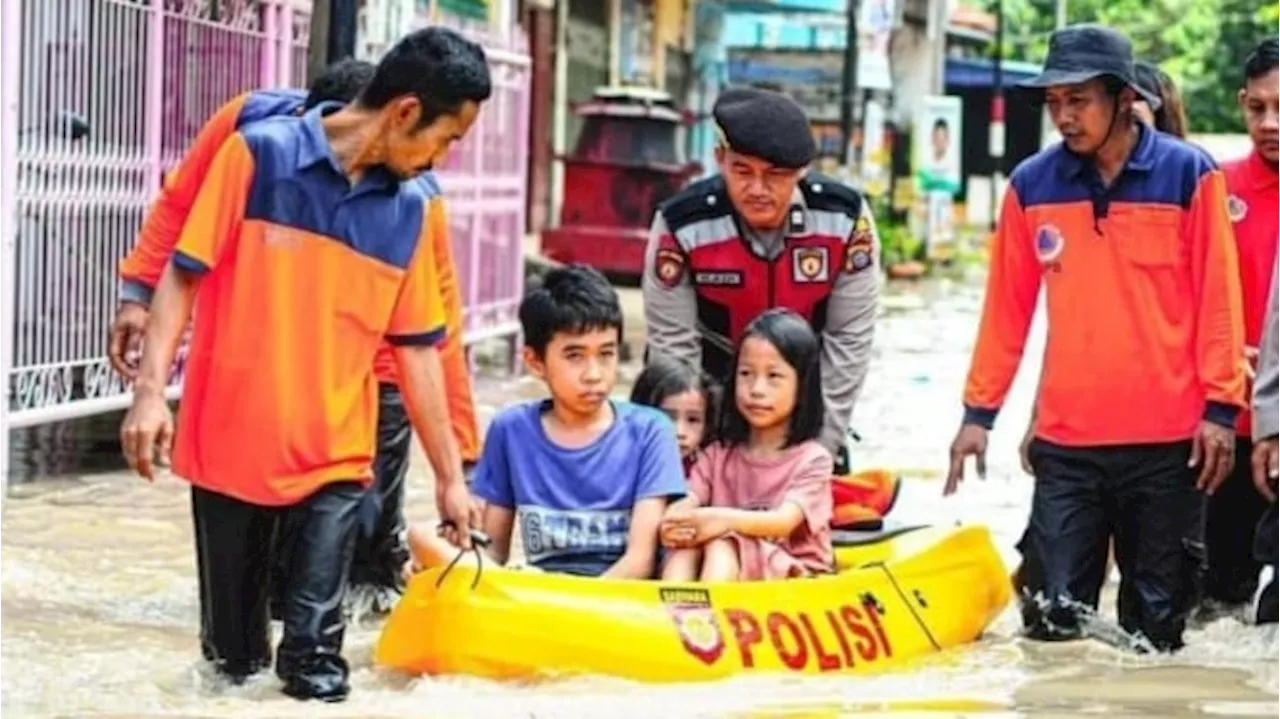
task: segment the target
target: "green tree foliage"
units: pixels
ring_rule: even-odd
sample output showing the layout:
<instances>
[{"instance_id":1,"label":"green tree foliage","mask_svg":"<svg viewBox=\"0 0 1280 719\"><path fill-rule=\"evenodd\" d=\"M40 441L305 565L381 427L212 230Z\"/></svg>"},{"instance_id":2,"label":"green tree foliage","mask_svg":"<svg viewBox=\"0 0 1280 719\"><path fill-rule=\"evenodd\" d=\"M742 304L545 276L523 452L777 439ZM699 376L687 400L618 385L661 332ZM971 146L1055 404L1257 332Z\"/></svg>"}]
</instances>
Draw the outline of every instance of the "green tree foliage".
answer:
<instances>
[{"instance_id":1,"label":"green tree foliage","mask_svg":"<svg viewBox=\"0 0 1280 719\"><path fill-rule=\"evenodd\" d=\"M1137 58L1157 63L1176 80L1183 94L1192 132L1242 132L1235 96L1242 83L1244 58L1261 39L1276 35L1280 16L1280 0L1140 0L1066 0L1068 23L1095 22L1112 26L1130 36ZM1005 19L1005 58L1042 62L1055 20L1055 0L1002 0ZM997 0L987 0L988 9L995 12Z\"/></svg>"}]
</instances>

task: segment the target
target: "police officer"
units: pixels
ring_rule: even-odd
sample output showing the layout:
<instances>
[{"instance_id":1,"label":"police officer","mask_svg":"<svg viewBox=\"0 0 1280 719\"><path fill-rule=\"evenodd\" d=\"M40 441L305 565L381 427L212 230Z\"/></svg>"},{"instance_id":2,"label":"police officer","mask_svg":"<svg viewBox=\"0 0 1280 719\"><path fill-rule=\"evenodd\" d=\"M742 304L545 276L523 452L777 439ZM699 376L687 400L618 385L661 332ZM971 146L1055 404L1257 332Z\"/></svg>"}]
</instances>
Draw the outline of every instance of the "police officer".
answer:
<instances>
[{"instance_id":1,"label":"police officer","mask_svg":"<svg viewBox=\"0 0 1280 719\"><path fill-rule=\"evenodd\" d=\"M867 372L879 294L878 243L871 213L860 193L834 179L807 170L817 151L809 123L798 103L782 94L756 89L730 89L721 95L712 111L721 141L715 152L720 175L694 183L659 206L651 228L642 283L650 355L670 356L701 366L707 375L722 383L729 377L734 347L747 323L771 307L786 307L806 317L822 340L821 371L826 415L821 440L840 460L852 411Z\"/></svg>"}]
</instances>

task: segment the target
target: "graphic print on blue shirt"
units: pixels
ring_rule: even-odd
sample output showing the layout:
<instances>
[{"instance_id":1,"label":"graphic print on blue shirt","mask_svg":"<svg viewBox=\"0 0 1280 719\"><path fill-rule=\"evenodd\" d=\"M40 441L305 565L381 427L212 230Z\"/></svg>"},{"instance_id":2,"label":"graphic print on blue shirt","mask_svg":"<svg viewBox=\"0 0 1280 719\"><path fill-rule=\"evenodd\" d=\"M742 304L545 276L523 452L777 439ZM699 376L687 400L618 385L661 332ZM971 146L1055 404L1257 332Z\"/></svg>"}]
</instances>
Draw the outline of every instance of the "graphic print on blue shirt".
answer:
<instances>
[{"instance_id":1,"label":"graphic print on blue shirt","mask_svg":"<svg viewBox=\"0 0 1280 719\"><path fill-rule=\"evenodd\" d=\"M597 576L620 558L625 551L632 509L638 500L656 497L677 498L686 494L686 480L670 418L651 408L613 401L615 421L595 442L581 448L567 449L554 444L546 434L540 418L550 407L550 401L538 401L510 407L495 417L486 435L483 453L475 474L473 493L491 504L515 510L528 562L544 570Z\"/></svg>"}]
</instances>

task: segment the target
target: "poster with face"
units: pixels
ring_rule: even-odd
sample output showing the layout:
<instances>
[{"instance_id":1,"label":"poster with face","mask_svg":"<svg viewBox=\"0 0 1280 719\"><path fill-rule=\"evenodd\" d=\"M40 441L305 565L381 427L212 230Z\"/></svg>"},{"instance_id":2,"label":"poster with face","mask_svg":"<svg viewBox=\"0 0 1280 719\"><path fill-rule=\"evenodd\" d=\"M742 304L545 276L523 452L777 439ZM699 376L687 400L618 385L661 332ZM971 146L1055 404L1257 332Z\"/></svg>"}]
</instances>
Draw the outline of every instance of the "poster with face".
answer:
<instances>
[{"instance_id":1,"label":"poster with face","mask_svg":"<svg viewBox=\"0 0 1280 719\"><path fill-rule=\"evenodd\" d=\"M917 204L916 210L929 258L937 260L948 259L954 253L954 198L961 188L960 144L962 140L962 104L960 98L951 96L928 96L923 99L915 119L913 137L913 159Z\"/></svg>"},{"instance_id":2,"label":"poster with face","mask_svg":"<svg viewBox=\"0 0 1280 719\"><path fill-rule=\"evenodd\" d=\"M961 188L960 145L962 139L962 105L960 97L948 96L928 96L922 99L914 124L913 141L913 160L917 191L922 195L943 190L953 195Z\"/></svg>"}]
</instances>

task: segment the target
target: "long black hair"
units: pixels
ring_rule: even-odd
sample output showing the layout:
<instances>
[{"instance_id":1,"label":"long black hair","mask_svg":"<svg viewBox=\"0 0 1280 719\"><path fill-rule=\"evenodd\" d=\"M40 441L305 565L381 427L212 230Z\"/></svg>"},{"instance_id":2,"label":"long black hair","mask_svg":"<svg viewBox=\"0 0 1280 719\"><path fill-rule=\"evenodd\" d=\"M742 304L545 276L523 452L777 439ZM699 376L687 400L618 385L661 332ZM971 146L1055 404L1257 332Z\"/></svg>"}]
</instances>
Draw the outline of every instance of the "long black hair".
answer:
<instances>
[{"instance_id":1,"label":"long black hair","mask_svg":"<svg viewBox=\"0 0 1280 719\"><path fill-rule=\"evenodd\" d=\"M820 375L820 343L809 323L796 313L788 309L776 308L762 313L748 325L737 348L729 377L725 387L718 432L719 439L729 445L740 445L748 442L751 427L737 406L736 393L738 369L743 344L750 338L760 338L770 343L797 374L796 400L793 412L789 420L786 446L790 447L817 438L822 430L824 418L824 406Z\"/></svg>"},{"instance_id":2,"label":"long black hair","mask_svg":"<svg viewBox=\"0 0 1280 719\"><path fill-rule=\"evenodd\" d=\"M670 397L692 391L700 393L704 400L706 424L702 446L709 444L713 437L713 424L717 415L717 396L716 387L704 377L700 371L688 363L674 358L657 357L649 361L634 383L630 398L631 402L660 409L663 402Z\"/></svg>"}]
</instances>

